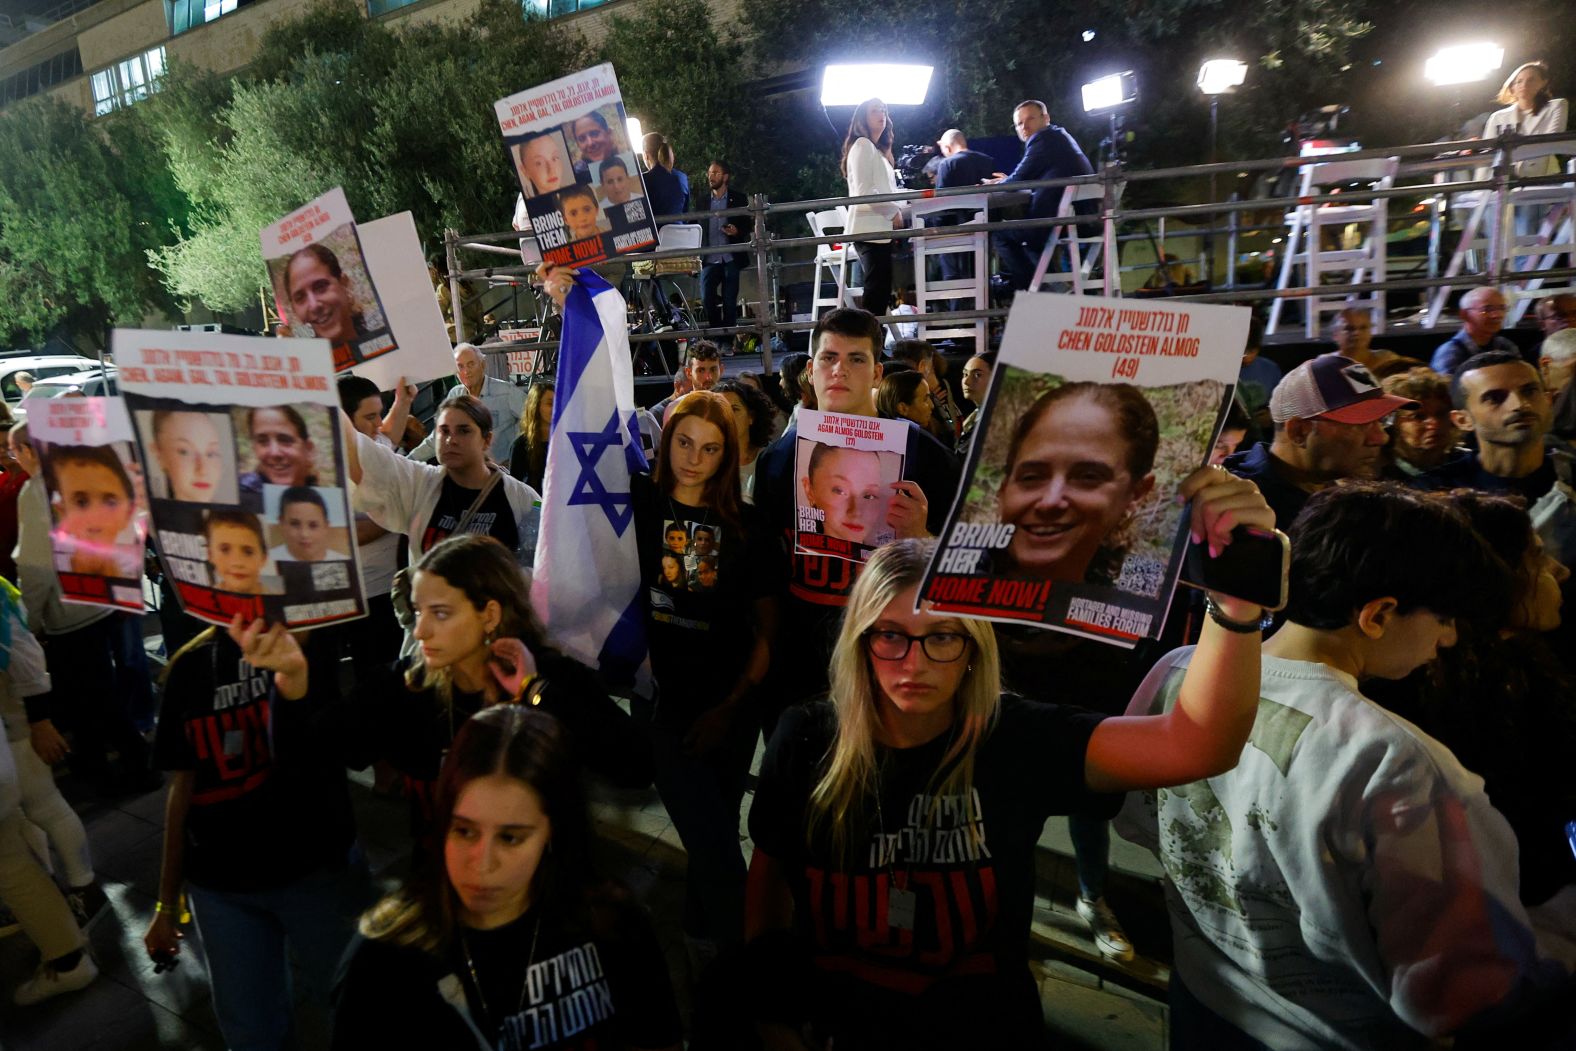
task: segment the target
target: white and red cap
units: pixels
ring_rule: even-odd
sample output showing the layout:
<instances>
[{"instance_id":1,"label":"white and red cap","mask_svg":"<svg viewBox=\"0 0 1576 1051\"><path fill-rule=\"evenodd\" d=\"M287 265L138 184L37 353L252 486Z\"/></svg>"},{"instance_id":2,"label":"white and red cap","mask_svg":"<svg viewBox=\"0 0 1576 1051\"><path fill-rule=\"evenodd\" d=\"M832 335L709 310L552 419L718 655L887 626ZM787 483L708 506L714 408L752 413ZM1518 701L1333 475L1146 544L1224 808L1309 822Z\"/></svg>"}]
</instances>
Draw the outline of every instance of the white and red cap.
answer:
<instances>
[{"instance_id":1,"label":"white and red cap","mask_svg":"<svg viewBox=\"0 0 1576 1051\"><path fill-rule=\"evenodd\" d=\"M1271 419L1278 423L1294 418L1327 420L1343 424L1362 425L1373 423L1403 408L1416 407L1416 402L1386 393L1367 367L1335 353L1327 353L1304 362L1286 374L1274 389L1269 405Z\"/></svg>"}]
</instances>

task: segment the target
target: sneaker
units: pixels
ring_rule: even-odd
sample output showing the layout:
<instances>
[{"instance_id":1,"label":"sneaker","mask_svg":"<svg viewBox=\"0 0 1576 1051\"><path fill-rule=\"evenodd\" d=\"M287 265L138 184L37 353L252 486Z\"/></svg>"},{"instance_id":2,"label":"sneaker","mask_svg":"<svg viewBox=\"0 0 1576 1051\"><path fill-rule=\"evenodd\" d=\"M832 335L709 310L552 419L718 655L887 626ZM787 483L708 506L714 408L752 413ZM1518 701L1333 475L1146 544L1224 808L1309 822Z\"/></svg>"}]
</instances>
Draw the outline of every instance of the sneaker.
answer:
<instances>
[{"instance_id":1,"label":"sneaker","mask_svg":"<svg viewBox=\"0 0 1576 1051\"><path fill-rule=\"evenodd\" d=\"M1076 903L1077 914L1089 926L1094 941L1101 954L1110 959L1124 962L1131 961L1134 956L1134 949L1115 915L1103 898L1091 900L1079 897Z\"/></svg>"},{"instance_id":2,"label":"sneaker","mask_svg":"<svg viewBox=\"0 0 1576 1051\"><path fill-rule=\"evenodd\" d=\"M111 912L109 899L96 881L86 886L68 891L66 898L80 928L85 931Z\"/></svg>"},{"instance_id":3,"label":"sneaker","mask_svg":"<svg viewBox=\"0 0 1576 1051\"><path fill-rule=\"evenodd\" d=\"M84 947L76 966L69 970L57 971L46 963L42 964L34 976L19 986L13 996L14 1003L19 1006L33 1005L53 997L85 988L97 978L99 971L91 956Z\"/></svg>"}]
</instances>

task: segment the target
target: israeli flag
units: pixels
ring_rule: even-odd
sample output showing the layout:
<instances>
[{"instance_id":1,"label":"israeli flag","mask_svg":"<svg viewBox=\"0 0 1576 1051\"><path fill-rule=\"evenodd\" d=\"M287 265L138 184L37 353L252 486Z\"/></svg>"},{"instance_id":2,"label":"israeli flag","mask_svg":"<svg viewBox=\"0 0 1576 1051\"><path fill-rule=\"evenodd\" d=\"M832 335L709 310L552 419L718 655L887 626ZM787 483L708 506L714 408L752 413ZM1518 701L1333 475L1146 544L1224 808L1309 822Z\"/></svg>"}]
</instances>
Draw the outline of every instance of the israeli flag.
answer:
<instances>
[{"instance_id":1,"label":"israeli flag","mask_svg":"<svg viewBox=\"0 0 1576 1051\"><path fill-rule=\"evenodd\" d=\"M595 273L581 270L565 304L531 598L553 644L570 656L601 671L610 685L645 685L648 678L639 563L630 485L631 474L648 470L638 430L625 304L619 293Z\"/></svg>"}]
</instances>

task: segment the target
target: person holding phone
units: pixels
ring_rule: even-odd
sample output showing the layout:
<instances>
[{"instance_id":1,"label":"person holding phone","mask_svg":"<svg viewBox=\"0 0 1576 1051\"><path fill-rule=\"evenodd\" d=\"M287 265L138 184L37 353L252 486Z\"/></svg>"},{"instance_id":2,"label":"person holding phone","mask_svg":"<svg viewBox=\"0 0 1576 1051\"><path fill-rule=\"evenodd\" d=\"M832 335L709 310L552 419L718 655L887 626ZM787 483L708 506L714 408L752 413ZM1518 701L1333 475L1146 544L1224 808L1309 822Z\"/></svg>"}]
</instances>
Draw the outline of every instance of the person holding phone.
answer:
<instances>
[{"instance_id":1,"label":"person holding phone","mask_svg":"<svg viewBox=\"0 0 1576 1051\"><path fill-rule=\"evenodd\" d=\"M875 552L855 584L835 644L830 702L792 708L782 716L762 766L749 828L755 841L745 919L753 956L747 1007L765 1032L778 1036L803 1024L833 1046L978 1047L980 1021L989 1019L993 1047L1039 1048L1045 1040L1040 1000L1027 965L1036 842L1051 813L1114 813L1122 792L1187 781L1231 769L1249 733L1259 677L1259 607L1220 595L1201 641L1202 656L1171 711L1133 718L1114 718L1003 694L996 641L989 623L916 610L916 595L936 542L904 539ZM1214 468L1190 474L1179 494L1192 502L1191 530L1220 550L1237 524L1267 525L1272 514L1255 488Z\"/></svg>"}]
</instances>

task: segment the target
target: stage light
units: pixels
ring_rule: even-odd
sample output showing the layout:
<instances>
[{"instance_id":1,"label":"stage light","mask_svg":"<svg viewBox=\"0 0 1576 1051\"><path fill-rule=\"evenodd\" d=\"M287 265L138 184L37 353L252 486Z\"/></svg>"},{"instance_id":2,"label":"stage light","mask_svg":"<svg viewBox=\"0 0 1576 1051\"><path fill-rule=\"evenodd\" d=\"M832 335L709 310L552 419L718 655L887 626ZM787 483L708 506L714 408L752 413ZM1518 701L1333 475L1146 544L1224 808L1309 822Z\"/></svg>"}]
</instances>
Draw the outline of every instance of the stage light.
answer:
<instances>
[{"instance_id":1,"label":"stage light","mask_svg":"<svg viewBox=\"0 0 1576 1051\"><path fill-rule=\"evenodd\" d=\"M1425 65L1424 76L1438 86L1444 86L1482 81L1502 66L1504 49L1493 43L1481 42L1443 48L1432 56Z\"/></svg>"},{"instance_id":2,"label":"stage light","mask_svg":"<svg viewBox=\"0 0 1576 1051\"><path fill-rule=\"evenodd\" d=\"M626 118L626 127L630 143L636 150L640 149L643 136L642 124L639 118L631 116Z\"/></svg>"},{"instance_id":3,"label":"stage light","mask_svg":"<svg viewBox=\"0 0 1576 1051\"><path fill-rule=\"evenodd\" d=\"M1086 29L1082 31L1081 36L1082 41L1086 43L1091 42L1096 38L1096 31L1092 29Z\"/></svg>"},{"instance_id":4,"label":"stage light","mask_svg":"<svg viewBox=\"0 0 1576 1051\"><path fill-rule=\"evenodd\" d=\"M1091 112L1111 109L1137 101L1137 83L1134 71L1125 71L1082 84L1082 100L1084 111Z\"/></svg>"},{"instance_id":5,"label":"stage light","mask_svg":"<svg viewBox=\"0 0 1576 1051\"><path fill-rule=\"evenodd\" d=\"M933 70L930 65L888 64L835 64L824 67L820 101L823 106L854 106L868 99L878 97L888 105L919 105L925 101Z\"/></svg>"},{"instance_id":6,"label":"stage light","mask_svg":"<svg viewBox=\"0 0 1576 1051\"><path fill-rule=\"evenodd\" d=\"M1232 59L1214 59L1203 63L1198 74L1197 85L1203 94L1213 96L1230 92L1244 82L1247 70L1247 63Z\"/></svg>"}]
</instances>

